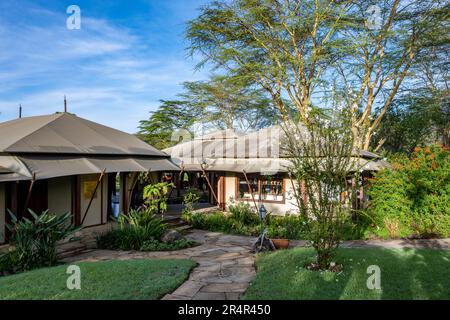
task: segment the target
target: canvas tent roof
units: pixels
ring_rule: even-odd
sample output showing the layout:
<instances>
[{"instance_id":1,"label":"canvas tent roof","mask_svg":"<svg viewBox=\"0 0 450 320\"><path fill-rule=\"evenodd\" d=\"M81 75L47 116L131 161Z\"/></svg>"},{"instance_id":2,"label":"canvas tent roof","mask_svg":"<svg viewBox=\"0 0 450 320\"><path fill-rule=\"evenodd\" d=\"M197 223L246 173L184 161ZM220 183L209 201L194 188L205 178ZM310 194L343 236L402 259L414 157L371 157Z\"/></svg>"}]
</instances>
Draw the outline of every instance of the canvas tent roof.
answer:
<instances>
[{"instance_id":1,"label":"canvas tent roof","mask_svg":"<svg viewBox=\"0 0 450 320\"><path fill-rule=\"evenodd\" d=\"M283 140L285 136L283 129L279 126L273 126L243 135L233 135L228 132L220 131L214 134L215 139L204 139L200 137L190 141L162 150L171 155L172 161L187 171L198 171L204 169L208 171L220 171L241 172L244 170L249 173L254 172L271 172L278 167L278 171L285 172L289 166L290 162L288 156L283 147ZM386 161L382 160L380 156L367 151L362 151L358 154L356 151L354 155L359 160L358 168L369 171L377 171L389 165Z\"/></svg>"},{"instance_id":2,"label":"canvas tent roof","mask_svg":"<svg viewBox=\"0 0 450 320\"><path fill-rule=\"evenodd\" d=\"M0 123L0 181L28 180L35 175L37 179L44 179L61 176L82 174L99 173L103 171L110 172L172 171L176 171L180 169L171 162L168 155L143 142L133 135L86 120L67 113L24 118L2 123Z\"/></svg>"},{"instance_id":3,"label":"canvas tent roof","mask_svg":"<svg viewBox=\"0 0 450 320\"><path fill-rule=\"evenodd\" d=\"M167 155L130 134L84 119L68 113L60 113L51 115L22 118L6 122L0 124L0 152L5 153L49 153L82 154L135 155L158 156L167 156Z\"/></svg>"}]
</instances>

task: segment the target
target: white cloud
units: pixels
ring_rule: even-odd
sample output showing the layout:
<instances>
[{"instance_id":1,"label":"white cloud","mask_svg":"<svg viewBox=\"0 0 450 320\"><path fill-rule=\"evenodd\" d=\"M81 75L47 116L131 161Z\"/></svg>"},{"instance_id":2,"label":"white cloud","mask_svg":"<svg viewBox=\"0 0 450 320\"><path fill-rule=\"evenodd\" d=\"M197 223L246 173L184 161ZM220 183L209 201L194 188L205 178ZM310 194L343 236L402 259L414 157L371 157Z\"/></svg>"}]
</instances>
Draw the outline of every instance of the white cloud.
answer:
<instances>
[{"instance_id":1,"label":"white cloud","mask_svg":"<svg viewBox=\"0 0 450 320\"><path fill-rule=\"evenodd\" d=\"M181 91L180 82L205 79L204 73L197 73L193 71L194 62L185 59L184 52L178 49L166 52L152 48L146 41L129 29L117 26L105 20L87 17L82 13L81 30L66 30L65 25L65 12L60 14L33 6L28 14L42 15L38 23L29 24L27 20L12 24L0 19L0 118L0 122L16 117L19 103L23 104L25 116L52 113L63 109L63 96L67 95L69 103L69 111L83 117L130 132L135 132L139 121L149 116L148 112L158 106L158 100L172 98Z\"/></svg>"}]
</instances>

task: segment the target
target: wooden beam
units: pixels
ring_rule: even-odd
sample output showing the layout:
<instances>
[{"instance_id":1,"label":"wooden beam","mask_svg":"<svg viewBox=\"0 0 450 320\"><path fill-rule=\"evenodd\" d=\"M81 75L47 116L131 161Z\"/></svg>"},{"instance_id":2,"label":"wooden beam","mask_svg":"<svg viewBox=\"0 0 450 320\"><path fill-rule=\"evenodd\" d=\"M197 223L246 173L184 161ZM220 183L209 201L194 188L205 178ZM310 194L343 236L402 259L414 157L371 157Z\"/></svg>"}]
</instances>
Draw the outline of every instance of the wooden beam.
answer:
<instances>
[{"instance_id":1,"label":"wooden beam","mask_svg":"<svg viewBox=\"0 0 450 320\"><path fill-rule=\"evenodd\" d=\"M219 202L217 197L210 183L208 176L207 176L205 171L203 167L203 165L200 166L204 176L210 189L212 194L213 194L214 199L215 199L217 204L219 205Z\"/></svg>"},{"instance_id":2,"label":"wooden beam","mask_svg":"<svg viewBox=\"0 0 450 320\"><path fill-rule=\"evenodd\" d=\"M92 194L88 205L85 211L83 218L81 222L81 224L82 226L84 222L88 212L90 208L94 198L97 191L98 187L100 184L102 180L104 175L105 175L106 169L104 169L100 175L100 176L98 180L94 190Z\"/></svg>"},{"instance_id":3,"label":"wooden beam","mask_svg":"<svg viewBox=\"0 0 450 320\"><path fill-rule=\"evenodd\" d=\"M28 207L31 197L33 189L36 179L36 174L33 172L32 178L28 192L24 208L23 207L22 217L24 216L28 208Z\"/></svg>"},{"instance_id":4,"label":"wooden beam","mask_svg":"<svg viewBox=\"0 0 450 320\"><path fill-rule=\"evenodd\" d=\"M251 195L252 199L253 202L256 210L256 214L257 212L258 214L259 210L254 197L253 190L250 184L246 173L245 170L242 170L245 179Z\"/></svg>"}]
</instances>

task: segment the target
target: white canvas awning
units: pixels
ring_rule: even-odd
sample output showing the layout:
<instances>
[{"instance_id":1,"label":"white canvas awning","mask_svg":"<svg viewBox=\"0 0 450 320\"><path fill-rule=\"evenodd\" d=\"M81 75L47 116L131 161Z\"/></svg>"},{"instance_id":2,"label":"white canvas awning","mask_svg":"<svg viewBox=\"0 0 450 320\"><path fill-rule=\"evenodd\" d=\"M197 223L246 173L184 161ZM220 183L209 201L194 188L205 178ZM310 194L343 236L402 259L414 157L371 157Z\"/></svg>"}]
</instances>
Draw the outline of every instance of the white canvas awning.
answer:
<instances>
[{"instance_id":1,"label":"white canvas awning","mask_svg":"<svg viewBox=\"0 0 450 320\"><path fill-rule=\"evenodd\" d=\"M203 169L207 171L218 171L241 172L244 170L249 173L280 172L287 172L290 165L289 155L284 148L285 133L280 126L274 126L243 135L236 135L229 137L220 132L212 139L206 136L195 139L191 141L185 142L163 150L165 152L171 156L173 162L180 166L185 171L201 171ZM355 161L352 166L352 170L377 171L390 166L387 162L383 160L379 155L366 151L358 151L354 150L353 153Z\"/></svg>"},{"instance_id":2,"label":"white canvas awning","mask_svg":"<svg viewBox=\"0 0 450 320\"><path fill-rule=\"evenodd\" d=\"M251 159L237 158L233 159L227 158L214 159L208 158L210 159L205 159L204 169L208 171L218 171L237 172L241 173L244 171L247 173L273 174L281 172L287 172L291 164L288 159L270 158L249 158Z\"/></svg>"}]
</instances>

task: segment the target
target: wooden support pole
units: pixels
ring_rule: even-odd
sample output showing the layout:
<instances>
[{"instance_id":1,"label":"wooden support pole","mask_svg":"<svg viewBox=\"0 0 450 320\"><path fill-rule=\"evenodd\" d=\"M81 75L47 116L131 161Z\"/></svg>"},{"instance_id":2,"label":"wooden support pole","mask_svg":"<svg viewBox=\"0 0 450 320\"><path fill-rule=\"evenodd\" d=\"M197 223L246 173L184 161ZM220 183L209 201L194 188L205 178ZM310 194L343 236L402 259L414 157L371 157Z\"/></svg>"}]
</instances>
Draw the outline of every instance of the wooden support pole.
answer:
<instances>
[{"instance_id":1,"label":"wooden support pole","mask_svg":"<svg viewBox=\"0 0 450 320\"><path fill-rule=\"evenodd\" d=\"M98 187L100 184L106 172L106 169L104 169L100 175L100 176L98 180L94 190L92 194L88 205L85 211L83 218L81 222L81 226L82 226L84 222L88 212L90 208L94 198L97 191Z\"/></svg>"},{"instance_id":2,"label":"wooden support pole","mask_svg":"<svg viewBox=\"0 0 450 320\"><path fill-rule=\"evenodd\" d=\"M247 176L245 170L243 170L244 177L246 181L247 185L249 189L250 195L251 193L252 200L256 210L256 213L260 212L259 211L259 210L254 197L253 190L250 184Z\"/></svg>"},{"instance_id":3,"label":"wooden support pole","mask_svg":"<svg viewBox=\"0 0 450 320\"><path fill-rule=\"evenodd\" d=\"M217 197L212 187L208 177L206 174L206 173L202 165L200 166L204 176L211 191L215 200L216 200L216 201L219 206L219 202Z\"/></svg>"},{"instance_id":4,"label":"wooden support pole","mask_svg":"<svg viewBox=\"0 0 450 320\"><path fill-rule=\"evenodd\" d=\"M25 205L23 209L22 215L23 217L28 209L29 202L30 202L33 189L36 179L36 175L33 171L32 178L28 192L27 197L25 203Z\"/></svg>"}]
</instances>

